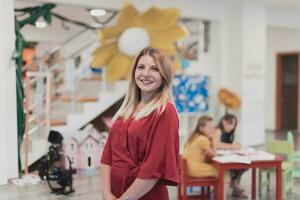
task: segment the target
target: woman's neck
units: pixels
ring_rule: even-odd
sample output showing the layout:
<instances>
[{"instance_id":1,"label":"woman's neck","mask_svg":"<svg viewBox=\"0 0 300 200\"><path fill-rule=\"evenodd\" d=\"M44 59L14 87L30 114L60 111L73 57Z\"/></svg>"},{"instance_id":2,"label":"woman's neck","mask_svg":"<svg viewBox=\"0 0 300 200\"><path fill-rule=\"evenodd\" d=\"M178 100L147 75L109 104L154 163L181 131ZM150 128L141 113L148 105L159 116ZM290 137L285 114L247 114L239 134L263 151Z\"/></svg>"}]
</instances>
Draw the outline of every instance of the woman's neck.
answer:
<instances>
[{"instance_id":1,"label":"woman's neck","mask_svg":"<svg viewBox=\"0 0 300 200\"><path fill-rule=\"evenodd\" d=\"M141 94L141 98L140 103L144 105L147 105L153 98L154 94Z\"/></svg>"},{"instance_id":2,"label":"woman's neck","mask_svg":"<svg viewBox=\"0 0 300 200\"><path fill-rule=\"evenodd\" d=\"M139 105L143 107L147 105L149 103L156 97L156 93L149 94L149 93L147 94L141 94L141 98L139 104Z\"/></svg>"}]
</instances>

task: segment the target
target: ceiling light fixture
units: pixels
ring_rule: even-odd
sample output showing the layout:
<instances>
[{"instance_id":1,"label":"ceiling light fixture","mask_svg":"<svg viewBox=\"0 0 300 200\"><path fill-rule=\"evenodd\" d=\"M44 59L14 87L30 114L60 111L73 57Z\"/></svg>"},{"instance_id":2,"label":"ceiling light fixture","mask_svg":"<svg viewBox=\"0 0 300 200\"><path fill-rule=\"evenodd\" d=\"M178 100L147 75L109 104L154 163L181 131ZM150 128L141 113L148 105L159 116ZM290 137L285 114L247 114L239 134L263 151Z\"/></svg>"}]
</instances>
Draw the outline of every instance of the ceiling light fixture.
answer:
<instances>
[{"instance_id":1,"label":"ceiling light fixture","mask_svg":"<svg viewBox=\"0 0 300 200\"><path fill-rule=\"evenodd\" d=\"M44 21L36 21L35 26L38 28L45 28L47 25L48 24Z\"/></svg>"},{"instance_id":2,"label":"ceiling light fixture","mask_svg":"<svg viewBox=\"0 0 300 200\"><path fill-rule=\"evenodd\" d=\"M92 9L91 11L90 9L90 14L93 16L102 16L106 14L106 11L102 9Z\"/></svg>"}]
</instances>

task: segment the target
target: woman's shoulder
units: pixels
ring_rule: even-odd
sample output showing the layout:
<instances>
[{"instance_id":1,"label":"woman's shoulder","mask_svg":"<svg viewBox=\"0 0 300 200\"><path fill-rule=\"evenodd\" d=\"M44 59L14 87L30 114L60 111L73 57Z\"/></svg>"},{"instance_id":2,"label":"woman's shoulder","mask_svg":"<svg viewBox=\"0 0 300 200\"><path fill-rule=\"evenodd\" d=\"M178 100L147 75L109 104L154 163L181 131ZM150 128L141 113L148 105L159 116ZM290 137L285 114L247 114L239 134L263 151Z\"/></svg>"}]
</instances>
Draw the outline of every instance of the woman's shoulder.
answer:
<instances>
[{"instance_id":1,"label":"woman's shoulder","mask_svg":"<svg viewBox=\"0 0 300 200\"><path fill-rule=\"evenodd\" d=\"M118 118L113 120L112 124L110 129L112 130L116 128L118 128L124 123L124 119L122 117L118 117Z\"/></svg>"},{"instance_id":2,"label":"woman's shoulder","mask_svg":"<svg viewBox=\"0 0 300 200\"><path fill-rule=\"evenodd\" d=\"M177 116L177 111L175 106L173 102L169 101L166 105L164 111L163 112L167 114L175 114L175 112Z\"/></svg>"},{"instance_id":3,"label":"woman's shoulder","mask_svg":"<svg viewBox=\"0 0 300 200\"><path fill-rule=\"evenodd\" d=\"M179 121L178 113L175 106L172 102L168 102L165 107L161 112L160 115L159 113L160 118L171 120L175 120Z\"/></svg>"},{"instance_id":4,"label":"woman's shoulder","mask_svg":"<svg viewBox=\"0 0 300 200\"><path fill-rule=\"evenodd\" d=\"M165 108L168 109L176 111L176 108L173 102L172 101L168 101Z\"/></svg>"}]
</instances>

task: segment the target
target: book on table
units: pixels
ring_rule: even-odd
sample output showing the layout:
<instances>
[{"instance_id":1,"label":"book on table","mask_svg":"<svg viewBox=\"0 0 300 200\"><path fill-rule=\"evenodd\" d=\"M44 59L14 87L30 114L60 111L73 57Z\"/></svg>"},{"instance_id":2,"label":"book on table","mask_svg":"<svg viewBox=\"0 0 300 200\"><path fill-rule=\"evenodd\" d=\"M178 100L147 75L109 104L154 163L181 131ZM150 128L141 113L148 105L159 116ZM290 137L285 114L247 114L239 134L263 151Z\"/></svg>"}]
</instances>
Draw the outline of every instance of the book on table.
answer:
<instances>
[{"instance_id":1,"label":"book on table","mask_svg":"<svg viewBox=\"0 0 300 200\"><path fill-rule=\"evenodd\" d=\"M236 154L241 155L250 155L255 153L256 152L254 148L248 147L243 147L242 149L238 150L217 150L217 155L223 156L224 155Z\"/></svg>"},{"instance_id":2,"label":"book on table","mask_svg":"<svg viewBox=\"0 0 300 200\"><path fill-rule=\"evenodd\" d=\"M212 159L221 163L240 163L249 164L253 161L262 160L271 160L275 159L275 155L264 151L255 151L252 147L251 149L231 150L218 150L217 152L217 156L216 156Z\"/></svg>"}]
</instances>

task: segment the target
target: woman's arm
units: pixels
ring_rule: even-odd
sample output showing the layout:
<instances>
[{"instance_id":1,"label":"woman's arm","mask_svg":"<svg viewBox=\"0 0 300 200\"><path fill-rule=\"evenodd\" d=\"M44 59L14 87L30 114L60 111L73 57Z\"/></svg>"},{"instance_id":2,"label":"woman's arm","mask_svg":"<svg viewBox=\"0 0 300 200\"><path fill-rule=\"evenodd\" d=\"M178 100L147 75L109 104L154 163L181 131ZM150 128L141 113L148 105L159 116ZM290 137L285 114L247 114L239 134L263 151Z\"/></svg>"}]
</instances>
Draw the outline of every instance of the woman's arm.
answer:
<instances>
[{"instance_id":1,"label":"woman's arm","mask_svg":"<svg viewBox=\"0 0 300 200\"><path fill-rule=\"evenodd\" d=\"M231 144L225 143L221 141L221 130L219 129L217 129L214 135L213 140L213 146L215 150L219 149L223 149L230 150L240 149L240 145L238 144Z\"/></svg>"},{"instance_id":2,"label":"woman's arm","mask_svg":"<svg viewBox=\"0 0 300 200\"><path fill-rule=\"evenodd\" d=\"M104 200L114 200L118 199L111 193L111 166L103 164L100 164L100 169L101 185L103 197Z\"/></svg>"},{"instance_id":3,"label":"woman's arm","mask_svg":"<svg viewBox=\"0 0 300 200\"><path fill-rule=\"evenodd\" d=\"M127 190L119 199L120 200L127 200L125 199L132 200L136 200L140 198L150 191L156 183L157 183L158 179L141 179L137 178L133 183Z\"/></svg>"},{"instance_id":4,"label":"woman's arm","mask_svg":"<svg viewBox=\"0 0 300 200\"><path fill-rule=\"evenodd\" d=\"M207 148L204 152L205 157L209 159L210 161L211 159L212 158L215 156L216 156L216 151L212 148Z\"/></svg>"}]
</instances>

